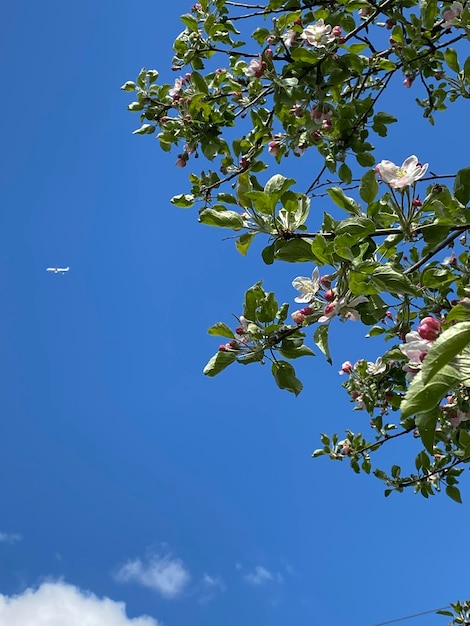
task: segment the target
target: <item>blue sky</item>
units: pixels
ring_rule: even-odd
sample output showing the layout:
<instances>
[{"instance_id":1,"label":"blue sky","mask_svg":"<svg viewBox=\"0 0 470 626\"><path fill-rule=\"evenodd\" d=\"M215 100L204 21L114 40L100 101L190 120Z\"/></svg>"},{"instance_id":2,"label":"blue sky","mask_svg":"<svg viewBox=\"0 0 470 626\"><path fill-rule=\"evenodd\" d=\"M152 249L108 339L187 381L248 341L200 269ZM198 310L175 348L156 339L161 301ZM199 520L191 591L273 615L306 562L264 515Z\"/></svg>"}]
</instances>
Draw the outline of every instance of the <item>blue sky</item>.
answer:
<instances>
[{"instance_id":1,"label":"blue sky","mask_svg":"<svg viewBox=\"0 0 470 626\"><path fill-rule=\"evenodd\" d=\"M366 428L366 417L352 412L337 372L343 360L380 355L380 346L363 342L364 329L352 323L335 326L332 369L319 356L298 365L306 389L298 399L277 389L263 367L234 368L212 381L201 375L218 342L205 334L208 325L240 312L244 290L259 279L293 305L294 292L289 281L312 268L263 264L254 253L242 259L222 232L198 225L195 213L171 207L168 198L187 189L187 171L174 167L177 153L161 154L155 139L132 136L139 119L125 110L130 98L118 88L127 80L134 79L142 66L160 69L162 81L171 82L171 43L182 27L177 17L191 6L180 0L161 6L157 3L22 1L5 6L1 59L4 90L1 121L5 153L1 184L0 274L3 296L0 368L3 384L0 429L0 626L79 626L86 616L98 626L211 626L313 624L367 626L445 605L468 594L460 527L468 515L468 502L458 505L443 496L426 501L409 493L384 499L382 485L373 478L353 475L345 465L310 459L321 431L333 432L357 424L358 431ZM433 131L412 104L417 93L397 85L391 99L403 122L376 156L400 162L414 152L436 172L448 173L466 165L464 149L449 145L449 117L439 118ZM445 623L445 619L427 615L409 622L414 626ZM68 276L46 273L50 265L71 266ZM469 478L462 478L464 498Z\"/></svg>"}]
</instances>

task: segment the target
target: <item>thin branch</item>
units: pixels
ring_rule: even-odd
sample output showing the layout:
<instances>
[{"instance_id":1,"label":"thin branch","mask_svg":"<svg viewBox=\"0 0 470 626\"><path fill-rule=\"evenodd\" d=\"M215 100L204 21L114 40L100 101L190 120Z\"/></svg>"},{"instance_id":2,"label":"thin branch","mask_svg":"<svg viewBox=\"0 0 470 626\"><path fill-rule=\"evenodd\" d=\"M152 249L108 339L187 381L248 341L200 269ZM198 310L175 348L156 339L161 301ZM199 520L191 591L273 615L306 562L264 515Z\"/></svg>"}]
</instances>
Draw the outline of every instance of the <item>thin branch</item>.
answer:
<instances>
[{"instance_id":1,"label":"thin branch","mask_svg":"<svg viewBox=\"0 0 470 626\"><path fill-rule=\"evenodd\" d=\"M469 225L463 225L465 226L456 227L455 231L451 234L442 242L425 255L417 262L404 271L404 275L410 274L412 273L421 267L427 262L436 254L443 249L452 243L460 234L469 229Z\"/></svg>"}]
</instances>

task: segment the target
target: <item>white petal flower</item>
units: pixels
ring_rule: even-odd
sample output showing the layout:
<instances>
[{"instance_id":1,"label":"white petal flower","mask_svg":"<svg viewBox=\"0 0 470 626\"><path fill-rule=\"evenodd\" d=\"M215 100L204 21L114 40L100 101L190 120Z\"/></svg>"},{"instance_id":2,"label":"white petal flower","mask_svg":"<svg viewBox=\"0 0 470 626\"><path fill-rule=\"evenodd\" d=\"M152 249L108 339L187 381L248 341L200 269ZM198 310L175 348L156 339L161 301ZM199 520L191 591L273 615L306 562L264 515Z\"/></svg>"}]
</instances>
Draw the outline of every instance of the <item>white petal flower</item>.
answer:
<instances>
[{"instance_id":1,"label":"white petal flower","mask_svg":"<svg viewBox=\"0 0 470 626\"><path fill-rule=\"evenodd\" d=\"M384 160L376 166L375 170L382 180L387 183L390 187L394 188L401 189L413 184L418 180L424 176L428 168L428 164L421 165L414 154L405 160L400 167L388 160Z\"/></svg>"},{"instance_id":2,"label":"white petal flower","mask_svg":"<svg viewBox=\"0 0 470 626\"><path fill-rule=\"evenodd\" d=\"M306 41L308 45L318 48L323 48L337 39L335 35L331 34L332 26L325 24L323 19L319 19L316 23L308 26L304 29L300 36L302 39Z\"/></svg>"},{"instance_id":3,"label":"white petal flower","mask_svg":"<svg viewBox=\"0 0 470 626\"><path fill-rule=\"evenodd\" d=\"M299 303L309 303L314 300L315 295L320 287L320 277L318 268L315 268L312 274L312 278L304 277L300 276L295 278L292 282L293 287L300 292L301 295L296 297L294 300Z\"/></svg>"}]
</instances>

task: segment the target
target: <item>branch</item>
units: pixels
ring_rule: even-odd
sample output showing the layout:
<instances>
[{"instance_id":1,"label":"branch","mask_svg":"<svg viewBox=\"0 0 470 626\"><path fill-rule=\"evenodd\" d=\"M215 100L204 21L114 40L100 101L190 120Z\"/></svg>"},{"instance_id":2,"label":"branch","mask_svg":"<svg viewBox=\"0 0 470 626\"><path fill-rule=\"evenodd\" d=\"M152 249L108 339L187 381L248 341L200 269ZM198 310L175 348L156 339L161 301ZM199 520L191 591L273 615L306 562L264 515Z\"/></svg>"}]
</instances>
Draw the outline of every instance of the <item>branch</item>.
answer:
<instances>
[{"instance_id":1,"label":"branch","mask_svg":"<svg viewBox=\"0 0 470 626\"><path fill-rule=\"evenodd\" d=\"M460 234L469 229L469 225L463 225L465 226L455 227L455 231L450 235L442 242L425 255L417 262L404 271L404 275L410 274L418 269L433 257L433 256L446 247L456 239Z\"/></svg>"}]
</instances>

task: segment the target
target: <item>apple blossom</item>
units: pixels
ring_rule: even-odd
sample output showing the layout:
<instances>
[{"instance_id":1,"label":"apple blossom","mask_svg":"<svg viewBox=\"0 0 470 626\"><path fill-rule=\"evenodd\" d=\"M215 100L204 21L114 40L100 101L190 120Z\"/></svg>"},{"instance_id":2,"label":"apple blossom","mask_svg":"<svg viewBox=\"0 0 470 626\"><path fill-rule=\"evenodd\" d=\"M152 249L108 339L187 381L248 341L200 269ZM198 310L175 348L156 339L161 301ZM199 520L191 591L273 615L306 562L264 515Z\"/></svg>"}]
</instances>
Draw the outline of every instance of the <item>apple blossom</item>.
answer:
<instances>
[{"instance_id":1,"label":"apple blossom","mask_svg":"<svg viewBox=\"0 0 470 626\"><path fill-rule=\"evenodd\" d=\"M325 322L330 320L337 315L340 315L341 319L350 319L354 321L360 320L360 314L355 308L357 305L368 301L367 297L363 296L358 296L350 300L349 301L345 296L337 298L335 302L331 302L324 308L324 315L319 318L318 322Z\"/></svg>"},{"instance_id":2,"label":"apple blossom","mask_svg":"<svg viewBox=\"0 0 470 626\"><path fill-rule=\"evenodd\" d=\"M463 11L463 4L460 2L453 2L450 8L443 12L443 18L445 21L441 26L446 29L450 28L455 25L454 19L461 17L460 16Z\"/></svg>"},{"instance_id":3,"label":"apple blossom","mask_svg":"<svg viewBox=\"0 0 470 626\"><path fill-rule=\"evenodd\" d=\"M266 63L259 58L251 60L249 65L243 70L246 76L260 78L263 74L266 67Z\"/></svg>"},{"instance_id":4,"label":"apple blossom","mask_svg":"<svg viewBox=\"0 0 470 626\"><path fill-rule=\"evenodd\" d=\"M174 83L174 87L169 90L168 93L171 97L173 97L179 94L185 82L185 79L181 77L177 78L176 78Z\"/></svg>"},{"instance_id":5,"label":"apple blossom","mask_svg":"<svg viewBox=\"0 0 470 626\"><path fill-rule=\"evenodd\" d=\"M339 370L339 374L341 375L346 373L347 374L351 373L353 370L353 366L350 361L347 361L342 364L341 370Z\"/></svg>"},{"instance_id":6,"label":"apple blossom","mask_svg":"<svg viewBox=\"0 0 470 626\"><path fill-rule=\"evenodd\" d=\"M422 319L418 327L417 331L421 338L426 340L433 341L438 337L441 331L441 325L439 321L433 317L429 316Z\"/></svg>"},{"instance_id":7,"label":"apple blossom","mask_svg":"<svg viewBox=\"0 0 470 626\"><path fill-rule=\"evenodd\" d=\"M382 160L375 168L375 170L382 180L388 184L391 188L402 189L413 184L424 176L428 168L428 164L421 165L414 154L405 160L400 167L388 160Z\"/></svg>"},{"instance_id":8,"label":"apple blossom","mask_svg":"<svg viewBox=\"0 0 470 626\"><path fill-rule=\"evenodd\" d=\"M288 47L290 47L294 44L298 34L294 29L289 29L282 37L284 44Z\"/></svg>"},{"instance_id":9,"label":"apple blossom","mask_svg":"<svg viewBox=\"0 0 470 626\"><path fill-rule=\"evenodd\" d=\"M313 301L320 287L320 277L318 268L316 266L312 273L312 278L304 277L300 276L295 278L292 282L293 287L300 292L300 295L294 298L295 302L302 303L309 303Z\"/></svg>"},{"instance_id":10,"label":"apple blossom","mask_svg":"<svg viewBox=\"0 0 470 626\"><path fill-rule=\"evenodd\" d=\"M336 37L332 32L332 26L324 23L324 21L321 17L317 22L306 27L303 31L300 36L308 45L317 48L324 48L329 44L335 41Z\"/></svg>"}]
</instances>

